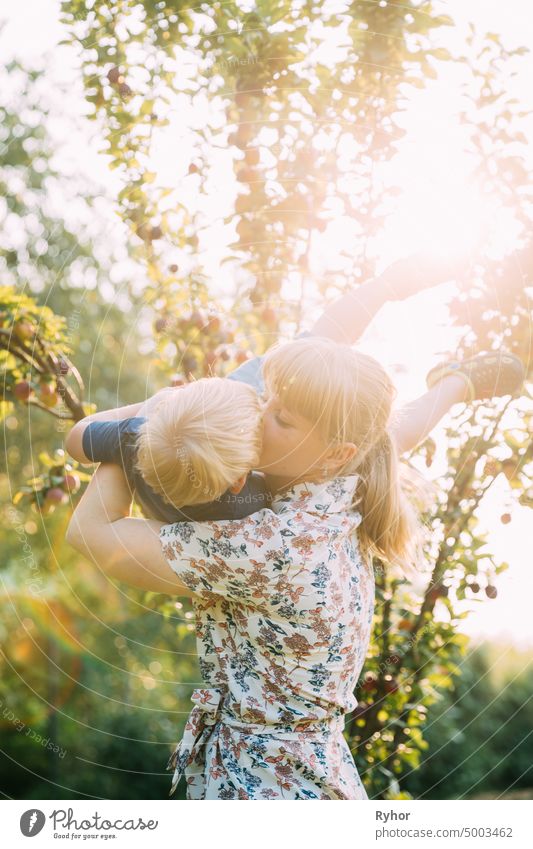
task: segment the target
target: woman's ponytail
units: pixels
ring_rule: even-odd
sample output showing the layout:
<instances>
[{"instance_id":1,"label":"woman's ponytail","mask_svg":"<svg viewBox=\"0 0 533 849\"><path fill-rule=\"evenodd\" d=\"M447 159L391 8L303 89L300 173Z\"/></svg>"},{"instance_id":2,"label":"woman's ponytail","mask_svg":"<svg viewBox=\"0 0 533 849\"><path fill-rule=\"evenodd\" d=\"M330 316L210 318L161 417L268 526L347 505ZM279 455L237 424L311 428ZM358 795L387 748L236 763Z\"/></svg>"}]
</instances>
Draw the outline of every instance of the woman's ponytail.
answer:
<instances>
[{"instance_id":1,"label":"woman's ponytail","mask_svg":"<svg viewBox=\"0 0 533 849\"><path fill-rule=\"evenodd\" d=\"M398 565L403 573L413 575L421 557L421 526L416 510L408 497L403 482L408 477L411 489L417 488L412 475L401 474L402 465L399 460L396 444L387 428L383 428L380 434L365 453L356 471L361 475L357 493L357 508L363 517L359 529L359 537L362 549L368 554Z\"/></svg>"}]
</instances>

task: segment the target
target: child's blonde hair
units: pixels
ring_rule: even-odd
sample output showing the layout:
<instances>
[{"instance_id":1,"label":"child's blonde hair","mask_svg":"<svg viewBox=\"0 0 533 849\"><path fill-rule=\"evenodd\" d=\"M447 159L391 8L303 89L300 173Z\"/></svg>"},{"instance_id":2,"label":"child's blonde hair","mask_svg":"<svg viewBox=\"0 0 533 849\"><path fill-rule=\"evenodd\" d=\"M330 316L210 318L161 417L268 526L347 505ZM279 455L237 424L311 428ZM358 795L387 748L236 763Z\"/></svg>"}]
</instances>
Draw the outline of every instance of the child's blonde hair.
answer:
<instances>
[{"instance_id":1,"label":"child's blonde hair","mask_svg":"<svg viewBox=\"0 0 533 849\"><path fill-rule=\"evenodd\" d=\"M139 429L136 467L149 486L167 502L178 508L187 505L206 503L218 498L241 477L258 464L262 441L261 406L256 392L249 384L226 378L208 377L169 391Z\"/></svg>"},{"instance_id":2,"label":"child's blonde hair","mask_svg":"<svg viewBox=\"0 0 533 849\"><path fill-rule=\"evenodd\" d=\"M406 496L416 492L416 470L401 471L395 443L388 430L389 419L396 390L386 371L375 359L348 346L324 337L308 337L273 346L264 357L262 371L267 392L275 393L286 408L316 424L319 433L329 447L346 442L353 442L358 448L356 455L336 470L334 476L359 474L353 506L363 517L357 532L362 552L368 558L375 556L398 566L403 573L413 575L415 566L420 566L422 561L422 527L414 506ZM408 485L402 484L405 476Z\"/></svg>"}]
</instances>

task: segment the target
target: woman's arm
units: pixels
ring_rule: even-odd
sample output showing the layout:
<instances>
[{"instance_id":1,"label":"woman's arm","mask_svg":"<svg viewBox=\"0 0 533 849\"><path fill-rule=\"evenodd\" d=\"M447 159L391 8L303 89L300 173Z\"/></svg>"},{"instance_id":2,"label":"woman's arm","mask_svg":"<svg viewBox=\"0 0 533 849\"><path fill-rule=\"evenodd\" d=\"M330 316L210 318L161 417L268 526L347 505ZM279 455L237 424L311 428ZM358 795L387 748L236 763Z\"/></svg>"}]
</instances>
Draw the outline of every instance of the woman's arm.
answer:
<instances>
[{"instance_id":1,"label":"woman's arm","mask_svg":"<svg viewBox=\"0 0 533 849\"><path fill-rule=\"evenodd\" d=\"M66 536L68 543L95 563L108 577L112 577L145 590L183 596L193 596L192 591L179 580L164 557L158 532L164 523L154 520L131 518L130 513L132 496L122 469L116 465L102 464L95 472L71 519Z\"/></svg>"}]
</instances>

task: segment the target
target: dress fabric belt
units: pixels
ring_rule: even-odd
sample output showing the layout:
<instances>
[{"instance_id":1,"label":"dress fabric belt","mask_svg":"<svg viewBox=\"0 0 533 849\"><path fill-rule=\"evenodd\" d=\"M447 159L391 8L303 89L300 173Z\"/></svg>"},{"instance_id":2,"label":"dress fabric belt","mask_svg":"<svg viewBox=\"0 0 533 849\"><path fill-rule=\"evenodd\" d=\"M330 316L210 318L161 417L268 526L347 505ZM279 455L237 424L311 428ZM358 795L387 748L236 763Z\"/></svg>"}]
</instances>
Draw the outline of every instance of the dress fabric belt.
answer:
<instances>
[{"instance_id":1,"label":"dress fabric belt","mask_svg":"<svg viewBox=\"0 0 533 849\"><path fill-rule=\"evenodd\" d=\"M240 721L222 709L223 703L228 691L220 688L200 688L193 691L191 699L195 704L188 717L182 738L169 758L166 769L174 769L169 796L173 795L183 772L198 756L202 748L206 746L216 723L221 722L243 733L254 734L268 734L285 739L301 739L301 735L307 733L328 733L334 731L342 732L345 724L343 715L312 721L302 721L288 730L288 725L262 725Z\"/></svg>"}]
</instances>

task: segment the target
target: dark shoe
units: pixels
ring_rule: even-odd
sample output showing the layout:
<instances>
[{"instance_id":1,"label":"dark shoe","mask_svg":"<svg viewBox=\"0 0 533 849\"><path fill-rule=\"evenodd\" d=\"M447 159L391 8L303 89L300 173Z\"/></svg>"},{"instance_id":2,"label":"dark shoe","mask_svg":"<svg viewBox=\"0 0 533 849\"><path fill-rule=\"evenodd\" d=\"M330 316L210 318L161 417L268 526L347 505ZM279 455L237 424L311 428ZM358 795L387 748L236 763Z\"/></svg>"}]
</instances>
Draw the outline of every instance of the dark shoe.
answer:
<instances>
[{"instance_id":1,"label":"dark shoe","mask_svg":"<svg viewBox=\"0 0 533 849\"><path fill-rule=\"evenodd\" d=\"M431 369L426 378L426 383L429 389L445 376L449 374L462 376L467 382L470 392L469 402L507 395L512 395L520 388L524 380L525 374L524 366L518 357L509 353L496 351L488 353L481 353L462 361L452 360L438 365Z\"/></svg>"}]
</instances>

